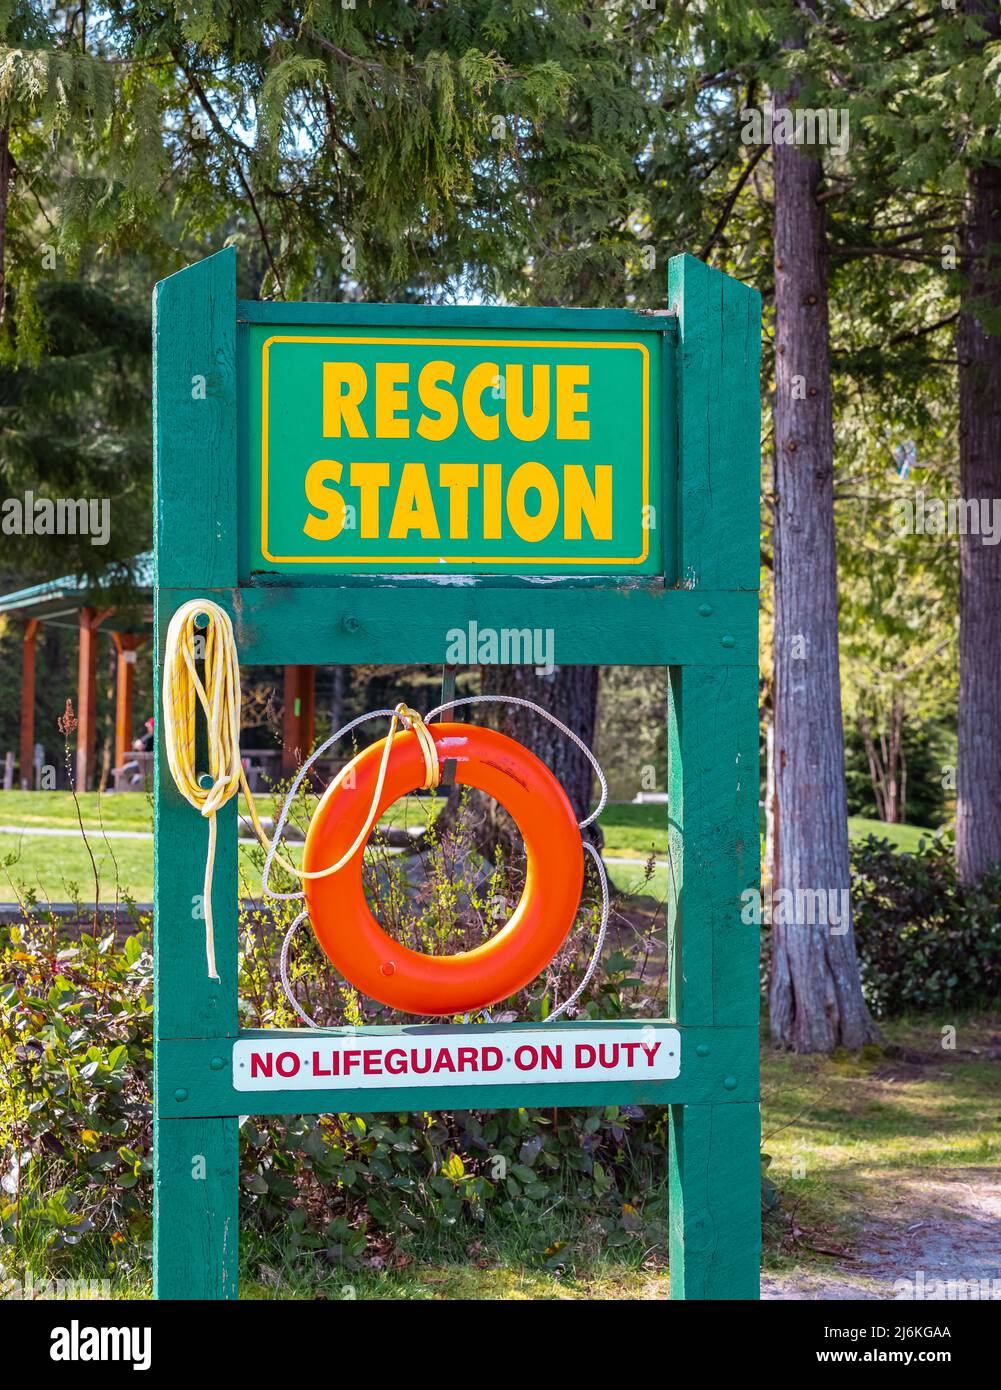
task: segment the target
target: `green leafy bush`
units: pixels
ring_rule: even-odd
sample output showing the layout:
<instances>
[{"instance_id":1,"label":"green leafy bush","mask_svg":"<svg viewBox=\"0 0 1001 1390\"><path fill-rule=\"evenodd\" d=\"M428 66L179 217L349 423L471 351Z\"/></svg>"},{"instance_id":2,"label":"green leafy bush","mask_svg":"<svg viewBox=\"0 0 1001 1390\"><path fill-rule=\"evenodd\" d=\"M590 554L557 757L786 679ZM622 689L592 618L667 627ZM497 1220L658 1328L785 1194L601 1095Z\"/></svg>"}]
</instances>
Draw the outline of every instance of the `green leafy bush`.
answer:
<instances>
[{"instance_id":1,"label":"green leafy bush","mask_svg":"<svg viewBox=\"0 0 1001 1390\"><path fill-rule=\"evenodd\" d=\"M67 939L61 923L29 913L21 926L0 927L0 1241L17 1255L35 1258L55 1269L75 1246L99 1247L103 1271L110 1275L144 1259L151 1226L151 1150L152 968L146 920L120 945L112 935Z\"/></svg>"},{"instance_id":2,"label":"green leafy bush","mask_svg":"<svg viewBox=\"0 0 1001 1390\"><path fill-rule=\"evenodd\" d=\"M893 1016L911 1011L977 1008L1001 996L1001 864L993 867L977 886L964 885L957 879L951 847L938 840L923 844L916 854L895 852L887 840L872 836L852 849L854 919L864 990L869 1004L877 1015Z\"/></svg>"},{"instance_id":3,"label":"green leafy bush","mask_svg":"<svg viewBox=\"0 0 1001 1390\"><path fill-rule=\"evenodd\" d=\"M663 1110L609 1107L587 1111L547 1110L323 1116L245 1121L241 1128L241 1197L245 1222L289 1245L318 1253L341 1268L358 1268L376 1249L405 1251L413 1237L443 1249L453 1231L465 1241L485 1224L510 1222L536 1230L542 1256L550 1244L546 1216L558 1209L560 1230L572 1224L582 1238L607 1249L637 1244L642 1251L661 1244L666 1204L663 1163L666 1145Z\"/></svg>"}]
</instances>

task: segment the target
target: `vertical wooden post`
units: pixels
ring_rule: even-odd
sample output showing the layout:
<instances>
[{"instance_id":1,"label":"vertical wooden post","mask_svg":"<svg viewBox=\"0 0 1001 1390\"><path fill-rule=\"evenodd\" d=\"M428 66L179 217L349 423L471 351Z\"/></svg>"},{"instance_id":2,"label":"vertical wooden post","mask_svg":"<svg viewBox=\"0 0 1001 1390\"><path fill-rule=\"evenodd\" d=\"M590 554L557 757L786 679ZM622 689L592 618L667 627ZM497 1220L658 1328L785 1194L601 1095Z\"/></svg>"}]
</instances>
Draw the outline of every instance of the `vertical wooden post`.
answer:
<instances>
[{"instance_id":1,"label":"vertical wooden post","mask_svg":"<svg viewBox=\"0 0 1001 1390\"><path fill-rule=\"evenodd\" d=\"M95 766L97 724L96 716L97 698L96 676L98 635L100 627L113 610L109 609L97 610L91 607L83 607L79 614L79 655L78 664L76 786L78 791L87 791Z\"/></svg>"},{"instance_id":2,"label":"vertical wooden post","mask_svg":"<svg viewBox=\"0 0 1001 1390\"><path fill-rule=\"evenodd\" d=\"M237 578L237 453L235 250L230 248L159 283L154 294L155 674L157 697L154 791L155 1007L154 1044L154 1294L165 1299L215 1299L236 1297L238 1123L235 1118L185 1118L186 1089L164 1091L160 1083L160 1044L179 1038L220 1040L219 1067L237 1028L237 807L235 798L219 813L213 896L218 979L209 979L206 966L202 888L207 826L173 785L165 757L160 687L166 630L173 612L190 594L236 587Z\"/></svg>"},{"instance_id":3,"label":"vertical wooden post","mask_svg":"<svg viewBox=\"0 0 1001 1390\"><path fill-rule=\"evenodd\" d=\"M742 892L759 887L757 672L753 665L675 668L671 670L669 717L670 853L674 887L670 925L672 1017L684 1025L706 1024L719 1028L756 1025L759 1011L758 929L742 921ZM678 450L678 573L674 579L689 589L738 590L758 589L760 299L758 293L686 255L669 262L670 305L678 320L677 390ZM760 1239L760 1129L758 1104L672 1105L669 1130L670 1254L671 1297L677 1299L751 1299L759 1297ZM758 1074L757 1038L752 1034L737 1082ZM708 600L698 611L708 620L714 613ZM734 634L723 633L722 646L735 647Z\"/></svg>"},{"instance_id":4,"label":"vertical wooden post","mask_svg":"<svg viewBox=\"0 0 1001 1390\"><path fill-rule=\"evenodd\" d=\"M314 736L315 692L315 665L285 665L284 672L282 767L285 774L293 773L311 750Z\"/></svg>"},{"instance_id":5,"label":"vertical wooden post","mask_svg":"<svg viewBox=\"0 0 1001 1390\"><path fill-rule=\"evenodd\" d=\"M116 691L114 765L119 768L127 759L132 743L133 719L133 689L136 652L146 643L147 635L140 633L113 632L112 636L117 654L116 673Z\"/></svg>"},{"instance_id":6,"label":"vertical wooden post","mask_svg":"<svg viewBox=\"0 0 1001 1390\"><path fill-rule=\"evenodd\" d=\"M24 625L22 653L19 756L19 776L21 788L27 790L32 788L35 716L35 676L37 641L39 619L28 619Z\"/></svg>"}]
</instances>

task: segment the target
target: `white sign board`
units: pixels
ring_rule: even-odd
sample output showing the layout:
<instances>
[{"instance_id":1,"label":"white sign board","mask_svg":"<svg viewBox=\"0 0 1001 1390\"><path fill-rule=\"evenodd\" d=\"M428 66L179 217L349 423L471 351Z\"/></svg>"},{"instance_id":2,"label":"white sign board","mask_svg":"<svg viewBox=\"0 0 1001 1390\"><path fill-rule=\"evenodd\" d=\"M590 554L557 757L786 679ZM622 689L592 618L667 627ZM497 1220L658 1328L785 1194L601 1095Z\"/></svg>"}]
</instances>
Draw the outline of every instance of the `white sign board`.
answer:
<instances>
[{"instance_id":1,"label":"white sign board","mask_svg":"<svg viewBox=\"0 0 1001 1390\"><path fill-rule=\"evenodd\" d=\"M266 1039L238 1039L233 1048L233 1087L239 1091L411 1088L422 1085L446 1086L622 1080L639 1082L676 1079L680 1072L680 1033L676 1028L651 1026L643 1029L607 1028L508 1030L474 1027L458 1032L372 1036L367 1030L355 1037L342 1035L298 1041L281 1035L271 1042Z\"/></svg>"}]
</instances>

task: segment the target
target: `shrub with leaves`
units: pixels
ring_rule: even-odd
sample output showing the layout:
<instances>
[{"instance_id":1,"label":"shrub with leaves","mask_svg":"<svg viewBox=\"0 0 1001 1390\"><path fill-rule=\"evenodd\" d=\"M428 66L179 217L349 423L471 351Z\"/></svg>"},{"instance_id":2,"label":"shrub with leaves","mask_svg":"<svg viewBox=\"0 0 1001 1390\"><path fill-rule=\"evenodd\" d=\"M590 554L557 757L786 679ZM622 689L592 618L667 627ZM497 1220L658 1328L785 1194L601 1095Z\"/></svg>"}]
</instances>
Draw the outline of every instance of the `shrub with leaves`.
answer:
<instances>
[{"instance_id":1,"label":"shrub with leaves","mask_svg":"<svg viewBox=\"0 0 1001 1390\"><path fill-rule=\"evenodd\" d=\"M515 1223L533 1228L541 1257L553 1243L552 1232L572 1228L580 1241L605 1249L635 1245L638 1253L661 1245L666 1211L664 1110L610 1107L600 1110L529 1110L324 1116L245 1121L241 1128L241 1196L245 1219L262 1233L347 1270L395 1256L406 1261L408 1248L418 1237L442 1249L453 1235L465 1240L493 1224Z\"/></svg>"},{"instance_id":2,"label":"shrub with leaves","mask_svg":"<svg viewBox=\"0 0 1001 1390\"><path fill-rule=\"evenodd\" d=\"M146 919L120 944L112 934L68 938L64 924L29 912L21 925L0 927L0 1263L8 1277L23 1274L36 1259L56 1271L73 1248L85 1243L98 1251L103 1274L110 1275L145 1260L151 1227L151 1149L152 967Z\"/></svg>"},{"instance_id":3,"label":"shrub with leaves","mask_svg":"<svg viewBox=\"0 0 1001 1390\"><path fill-rule=\"evenodd\" d=\"M957 879L952 849L941 840L923 842L915 854L898 853L887 840L872 836L852 849L854 919L864 991L871 1008L879 1015L892 1016L912 1011L953 1010L979 1007L1001 995L1001 863L993 867L976 886L964 884Z\"/></svg>"}]
</instances>

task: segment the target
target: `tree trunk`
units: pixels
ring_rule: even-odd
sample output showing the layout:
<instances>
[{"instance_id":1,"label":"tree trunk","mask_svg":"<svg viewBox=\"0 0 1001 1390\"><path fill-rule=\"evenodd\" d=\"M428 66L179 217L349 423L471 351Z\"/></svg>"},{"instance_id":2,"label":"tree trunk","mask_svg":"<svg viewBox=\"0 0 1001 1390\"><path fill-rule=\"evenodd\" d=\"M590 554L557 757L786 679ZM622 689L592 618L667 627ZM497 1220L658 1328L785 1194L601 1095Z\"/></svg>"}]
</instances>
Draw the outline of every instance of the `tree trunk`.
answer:
<instances>
[{"instance_id":1,"label":"tree trunk","mask_svg":"<svg viewBox=\"0 0 1001 1390\"><path fill-rule=\"evenodd\" d=\"M484 694L507 695L532 700L571 728L589 748L593 748L596 724L599 671L597 666L557 667L553 674L537 676L533 667L490 665L481 668L481 689ZM484 704L460 707L451 717L488 724L525 745L551 769L567 793L579 821L593 810L597 793L592 765L572 742L554 726L530 710L515 706ZM493 799L472 791L463 818L473 831L477 850L491 860L499 847L507 858L518 858L521 846L510 818ZM458 814L457 798L452 798L435 823L440 835ZM591 826L583 834L600 850L604 840L598 827Z\"/></svg>"},{"instance_id":2,"label":"tree trunk","mask_svg":"<svg viewBox=\"0 0 1001 1390\"><path fill-rule=\"evenodd\" d=\"M878 818L888 824L902 823L905 818L906 780L906 766L903 749L904 703L899 692L894 695L891 708L891 728L889 736L880 731L878 748L873 737L868 717L862 712L858 717L858 726L866 752Z\"/></svg>"},{"instance_id":3,"label":"tree trunk","mask_svg":"<svg viewBox=\"0 0 1001 1390\"><path fill-rule=\"evenodd\" d=\"M888 821L885 776L882 763L872 735L868 718L863 712L858 715L858 725L866 753L878 819L884 822Z\"/></svg>"},{"instance_id":4,"label":"tree trunk","mask_svg":"<svg viewBox=\"0 0 1001 1390\"><path fill-rule=\"evenodd\" d=\"M902 697L898 691L894 696L892 707L892 726L890 738L890 747L888 779L889 797L888 819L891 824L899 824L903 821L901 790L901 777L903 737L904 709Z\"/></svg>"},{"instance_id":5,"label":"tree trunk","mask_svg":"<svg viewBox=\"0 0 1001 1390\"><path fill-rule=\"evenodd\" d=\"M331 732L336 731L344 721L343 713L346 688L346 676L347 668L342 665L335 665L332 669L332 687L330 708Z\"/></svg>"},{"instance_id":6,"label":"tree trunk","mask_svg":"<svg viewBox=\"0 0 1001 1390\"><path fill-rule=\"evenodd\" d=\"M776 362L774 583L775 589L774 686L776 818L772 885L790 905L781 922L772 921L771 1029L774 1042L801 1052L829 1052L839 1045L855 1049L878 1036L862 996L852 922L833 925L831 907L850 886L846 793L839 667L833 476L833 437L825 238L822 206L816 197L823 170L819 160L793 146L779 145L774 149ZM795 99L796 90L774 95L776 109ZM801 909L809 894L817 915Z\"/></svg>"},{"instance_id":7,"label":"tree trunk","mask_svg":"<svg viewBox=\"0 0 1001 1390\"><path fill-rule=\"evenodd\" d=\"M599 684L599 668L595 666L559 667L549 675L537 676L533 667L491 666L482 670L481 687L484 693L508 695L532 700L566 724L590 749L594 745ZM532 711L515 706L493 706L491 723L502 732L522 743L547 764L566 791L578 820L586 818L595 804L595 776L590 762L564 734ZM588 837L599 848L604 841L597 826L589 828ZM472 707L487 712L490 706Z\"/></svg>"},{"instance_id":8,"label":"tree trunk","mask_svg":"<svg viewBox=\"0 0 1001 1390\"><path fill-rule=\"evenodd\" d=\"M965 882L977 883L990 863L1001 859L1001 549L967 527L959 537L960 575L960 614L956 849L958 873ZM986 163L970 172L968 183L968 212L962 240L964 283L958 327L960 493L981 512L984 498L988 508L1001 506L1001 458L1001 324L997 316L1001 315L1001 165ZM981 318L991 311L990 331Z\"/></svg>"}]
</instances>

